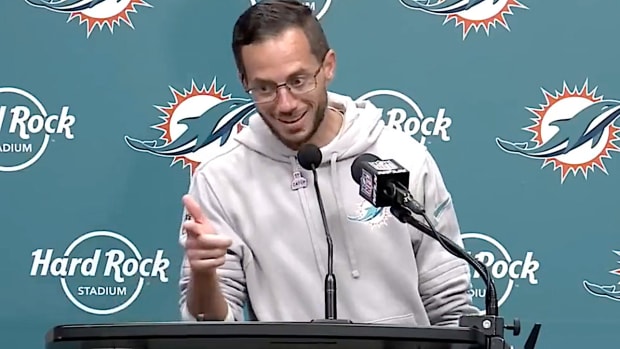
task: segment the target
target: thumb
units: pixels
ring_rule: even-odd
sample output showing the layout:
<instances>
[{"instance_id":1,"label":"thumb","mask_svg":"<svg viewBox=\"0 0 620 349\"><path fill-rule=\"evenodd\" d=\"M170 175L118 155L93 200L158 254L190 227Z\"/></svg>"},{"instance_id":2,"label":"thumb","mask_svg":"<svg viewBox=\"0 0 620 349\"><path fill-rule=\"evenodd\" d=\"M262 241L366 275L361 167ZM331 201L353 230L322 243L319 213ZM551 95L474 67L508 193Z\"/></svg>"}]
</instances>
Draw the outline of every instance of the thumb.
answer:
<instances>
[{"instance_id":1,"label":"thumb","mask_svg":"<svg viewBox=\"0 0 620 349\"><path fill-rule=\"evenodd\" d=\"M193 219L195 221L198 223L204 223L206 222L206 218L202 212L202 211L199 205L190 195L187 194L183 196L182 200L185 207L188 213Z\"/></svg>"}]
</instances>

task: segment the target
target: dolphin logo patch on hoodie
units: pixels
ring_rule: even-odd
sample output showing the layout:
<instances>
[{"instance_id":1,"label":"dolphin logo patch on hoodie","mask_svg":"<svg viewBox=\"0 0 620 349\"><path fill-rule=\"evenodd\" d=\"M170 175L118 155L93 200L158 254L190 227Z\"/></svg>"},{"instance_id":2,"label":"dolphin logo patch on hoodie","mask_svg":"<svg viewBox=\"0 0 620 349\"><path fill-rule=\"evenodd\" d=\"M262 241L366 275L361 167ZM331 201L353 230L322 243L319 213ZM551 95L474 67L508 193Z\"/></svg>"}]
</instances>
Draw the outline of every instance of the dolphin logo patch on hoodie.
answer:
<instances>
[{"instance_id":1,"label":"dolphin logo patch on hoodie","mask_svg":"<svg viewBox=\"0 0 620 349\"><path fill-rule=\"evenodd\" d=\"M364 200L360 202L355 213L346 217L351 221L353 221L370 224L373 229L380 226L387 225L387 215L388 211L384 208L379 208L375 207L367 201Z\"/></svg>"}]
</instances>

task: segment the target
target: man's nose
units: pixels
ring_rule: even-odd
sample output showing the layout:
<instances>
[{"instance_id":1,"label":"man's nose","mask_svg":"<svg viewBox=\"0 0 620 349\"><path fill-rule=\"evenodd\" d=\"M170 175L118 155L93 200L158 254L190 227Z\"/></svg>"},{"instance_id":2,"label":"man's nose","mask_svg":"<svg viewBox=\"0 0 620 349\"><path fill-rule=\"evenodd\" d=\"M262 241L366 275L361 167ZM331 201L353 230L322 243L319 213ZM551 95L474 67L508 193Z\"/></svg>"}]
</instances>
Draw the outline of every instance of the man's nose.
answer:
<instances>
[{"instance_id":1,"label":"man's nose","mask_svg":"<svg viewBox=\"0 0 620 349\"><path fill-rule=\"evenodd\" d=\"M283 86L277 90L276 103L277 109L279 113L289 113L293 111L295 107L296 98L290 91L287 86Z\"/></svg>"}]
</instances>

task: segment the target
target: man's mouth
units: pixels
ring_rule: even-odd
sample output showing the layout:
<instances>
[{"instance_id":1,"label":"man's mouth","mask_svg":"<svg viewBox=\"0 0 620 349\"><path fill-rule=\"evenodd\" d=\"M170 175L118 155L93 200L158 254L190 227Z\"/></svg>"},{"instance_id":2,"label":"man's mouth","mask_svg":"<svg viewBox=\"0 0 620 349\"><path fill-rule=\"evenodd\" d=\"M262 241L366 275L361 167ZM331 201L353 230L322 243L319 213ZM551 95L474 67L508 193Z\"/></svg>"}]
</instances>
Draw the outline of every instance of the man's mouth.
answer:
<instances>
[{"instance_id":1,"label":"man's mouth","mask_svg":"<svg viewBox=\"0 0 620 349\"><path fill-rule=\"evenodd\" d=\"M307 113L304 113L299 116L293 119L287 119L277 118L278 121L283 123L286 124L293 124L301 120L306 114Z\"/></svg>"}]
</instances>

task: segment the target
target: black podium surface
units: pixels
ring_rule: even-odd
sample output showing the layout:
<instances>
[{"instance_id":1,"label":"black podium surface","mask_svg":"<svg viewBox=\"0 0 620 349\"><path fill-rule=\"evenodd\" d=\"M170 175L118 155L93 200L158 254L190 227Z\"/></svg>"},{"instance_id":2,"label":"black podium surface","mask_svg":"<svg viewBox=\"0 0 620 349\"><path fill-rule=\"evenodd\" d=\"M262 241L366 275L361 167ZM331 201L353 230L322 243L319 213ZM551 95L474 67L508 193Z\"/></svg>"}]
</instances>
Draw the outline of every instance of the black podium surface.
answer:
<instances>
[{"instance_id":1,"label":"black podium surface","mask_svg":"<svg viewBox=\"0 0 620 349\"><path fill-rule=\"evenodd\" d=\"M200 349L222 349L226 348L243 349L297 349L301 348L360 349L471 349L484 348L485 338L481 333L474 329L459 327L448 328L424 327L407 327L386 325L354 324L302 323L238 322L234 323L216 322L162 322L150 323L62 325L53 328L46 334L46 349Z\"/></svg>"}]
</instances>

